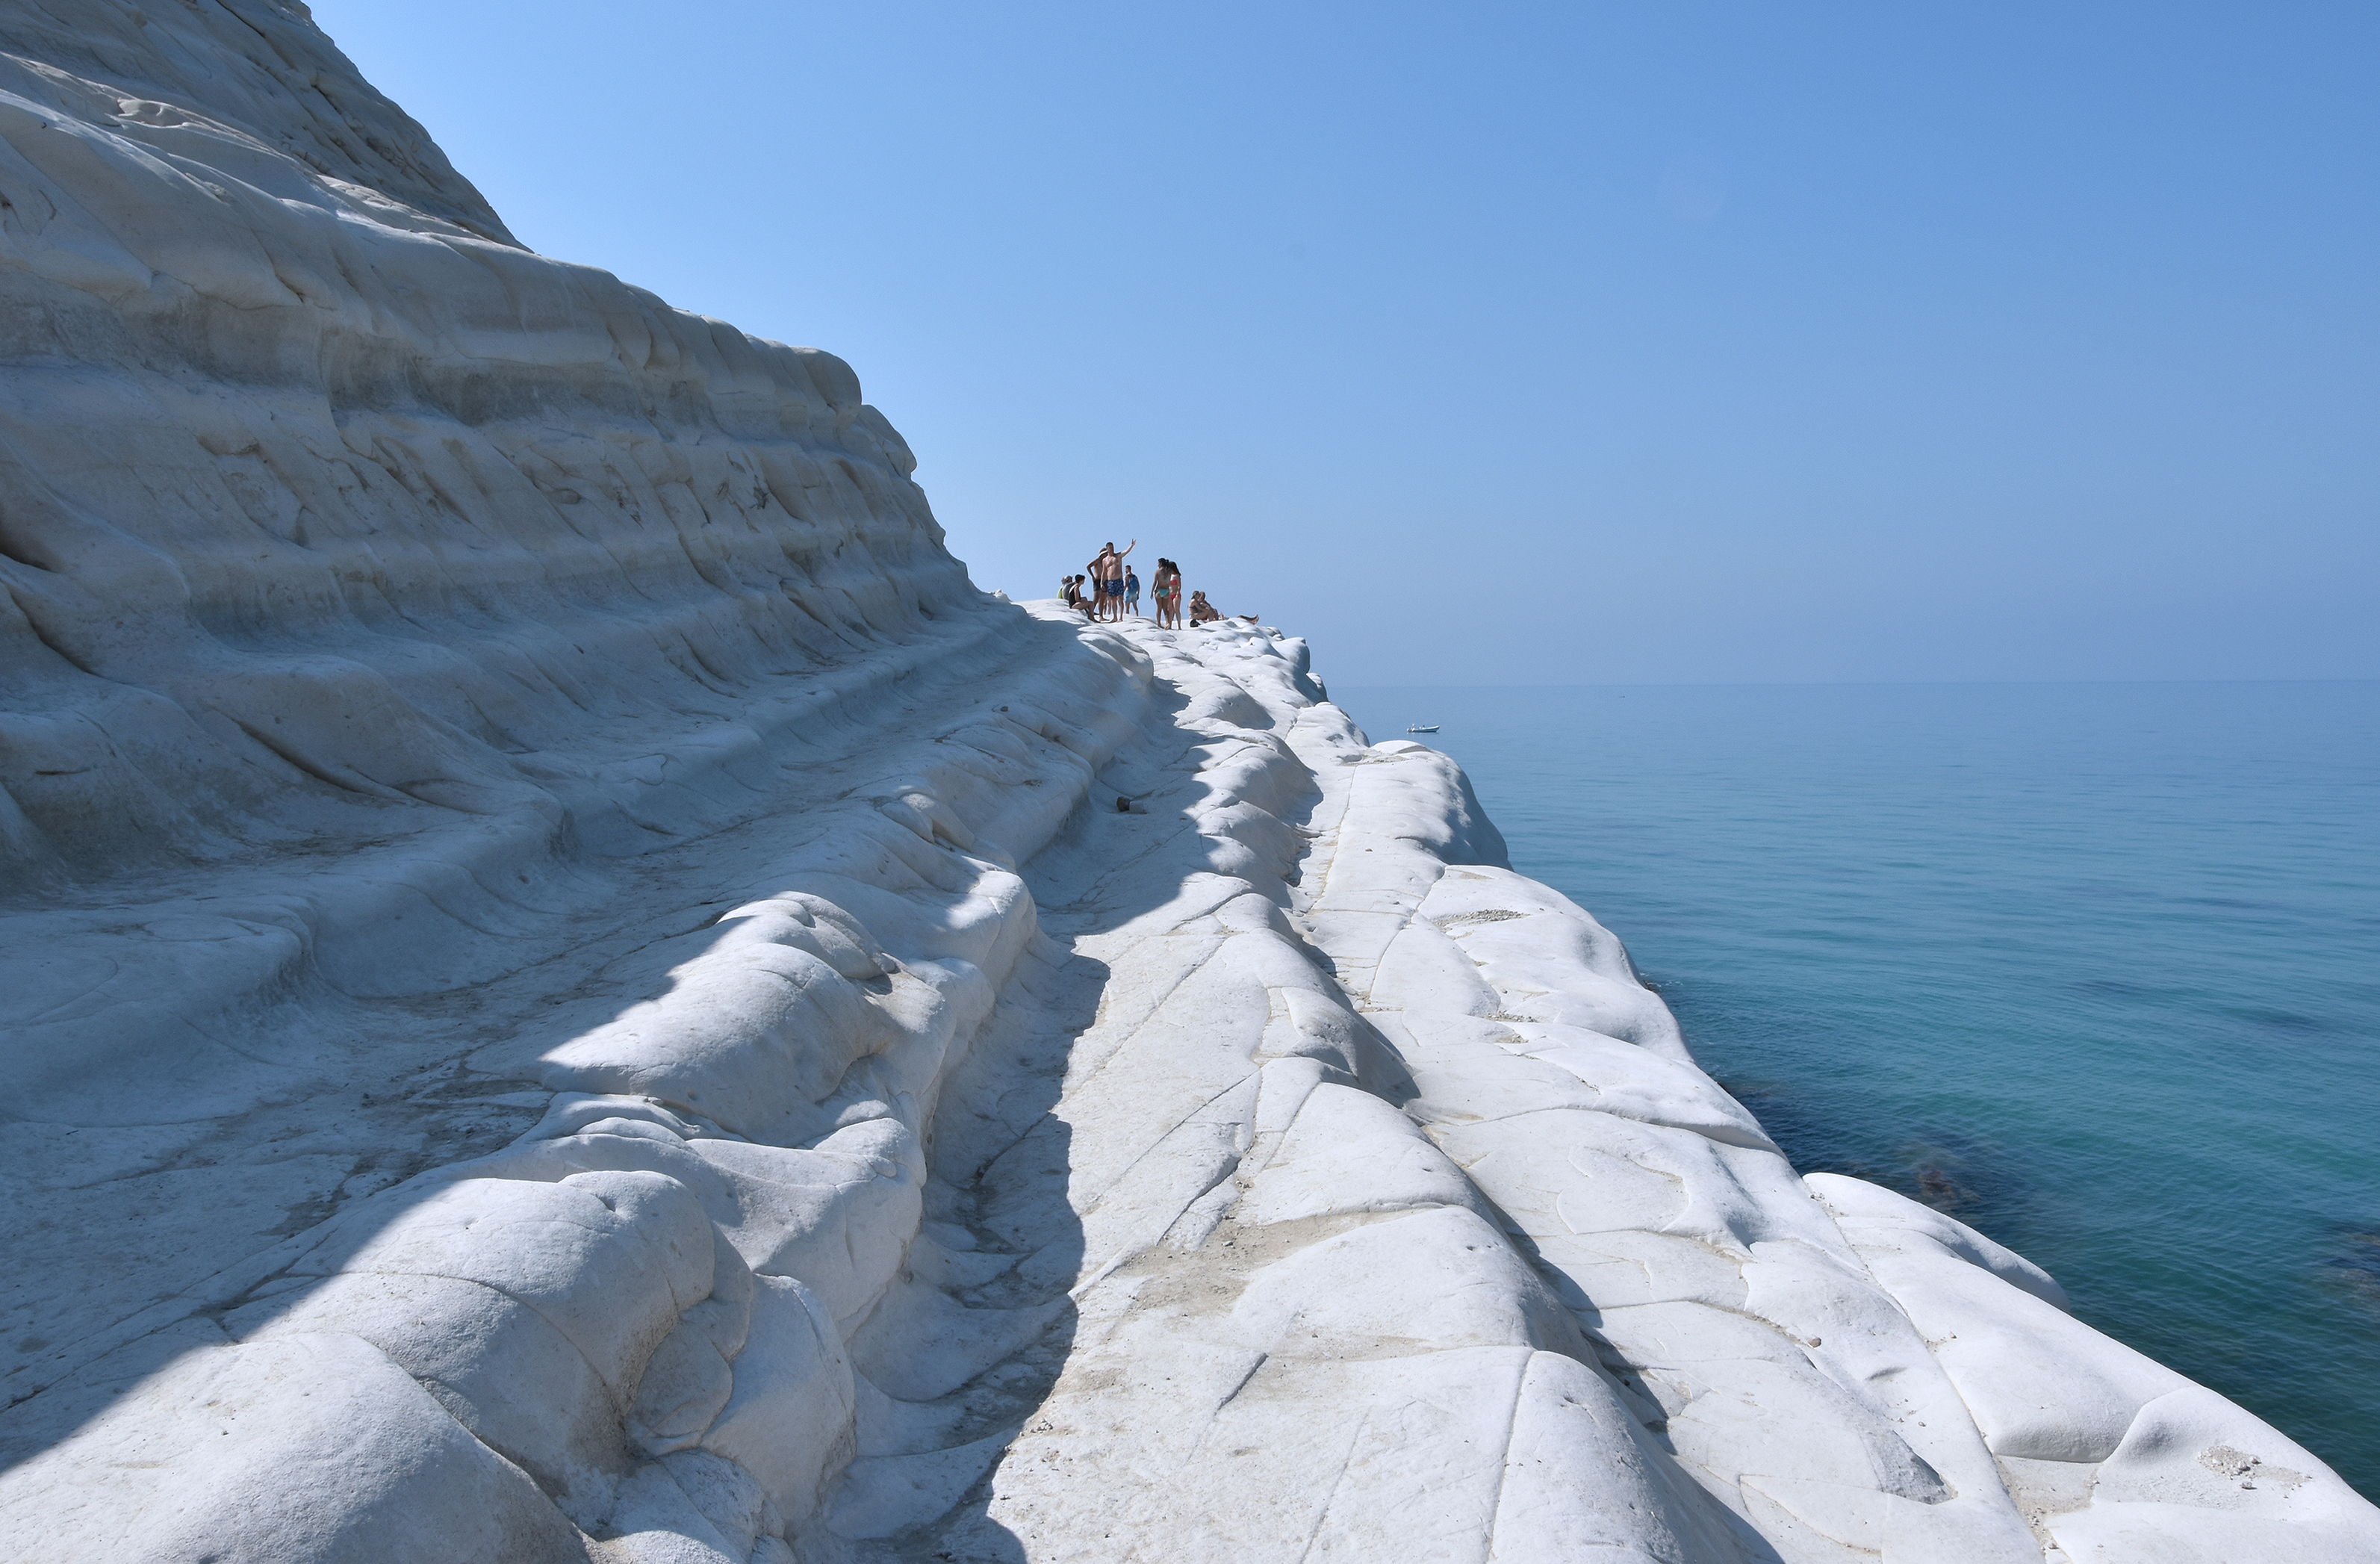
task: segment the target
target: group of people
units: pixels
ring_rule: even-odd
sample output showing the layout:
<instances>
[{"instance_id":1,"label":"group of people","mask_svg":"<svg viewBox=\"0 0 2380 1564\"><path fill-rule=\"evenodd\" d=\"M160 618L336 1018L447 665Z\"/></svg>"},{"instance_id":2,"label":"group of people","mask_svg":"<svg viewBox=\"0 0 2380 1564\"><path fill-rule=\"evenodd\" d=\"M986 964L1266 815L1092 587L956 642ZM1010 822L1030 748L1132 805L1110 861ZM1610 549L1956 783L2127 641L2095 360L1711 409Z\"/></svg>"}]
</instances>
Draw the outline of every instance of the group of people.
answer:
<instances>
[{"instance_id":1,"label":"group of people","mask_svg":"<svg viewBox=\"0 0 2380 1564\"><path fill-rule=\"evenodd\" d=\"M1136 538L1120 551L1109 540L1082 574L1063 576L1060 594L1063 601L1094 621L1123 619L1127 613L1138 617L1142 582L1124 558L1138 545ZM1160 556L1151 583L1155 619L1160 627L1182 628L1185 612L1192 625L1220 620L1222 616L1207 600L1203 590L1193 591L1184 603L1180 567L1174 561Z\"/></svg>"}]
</instances>

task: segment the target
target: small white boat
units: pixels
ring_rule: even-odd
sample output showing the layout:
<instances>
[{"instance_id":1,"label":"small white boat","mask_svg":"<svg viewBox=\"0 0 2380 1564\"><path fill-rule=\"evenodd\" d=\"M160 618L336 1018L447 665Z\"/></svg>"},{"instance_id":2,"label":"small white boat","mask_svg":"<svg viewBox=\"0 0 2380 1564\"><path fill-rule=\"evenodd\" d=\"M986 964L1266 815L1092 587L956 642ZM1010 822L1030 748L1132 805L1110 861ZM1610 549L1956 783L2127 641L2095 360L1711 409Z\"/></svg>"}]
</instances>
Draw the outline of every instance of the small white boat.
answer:
<instances>
[{"instance_id":1,"label":"small white boat","mask_svg":"<svg viewBox=\"0 0 2380 1564\"><path fill-rule=\"evenodd\" d=\"M1415 724L1409 726L1407 732L1413 734L1426 734L1436 733L1439 731L1439 725L1436 724L1424 725Z\"/></svg>"}]
</instances>

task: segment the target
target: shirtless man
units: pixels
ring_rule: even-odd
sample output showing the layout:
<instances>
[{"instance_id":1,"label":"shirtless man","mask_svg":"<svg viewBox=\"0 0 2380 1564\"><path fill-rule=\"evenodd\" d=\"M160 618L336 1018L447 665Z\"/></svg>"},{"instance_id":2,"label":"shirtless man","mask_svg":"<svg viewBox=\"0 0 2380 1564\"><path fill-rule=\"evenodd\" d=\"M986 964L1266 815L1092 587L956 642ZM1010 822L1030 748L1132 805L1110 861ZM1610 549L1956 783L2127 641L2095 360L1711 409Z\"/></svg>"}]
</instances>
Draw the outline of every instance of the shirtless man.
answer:
<instances>
[{"instance_id":1,"label":"shirtless man","mask_svg":"<svg viewBox=\"0 0 2380 1564\"><path fill-rule=\"evenodd\" d=\"M1117 551L1111 540L1104 544L1101 552L1093 563L1092 576L1095 581L1099 617L1120 620L1123 615L1125 570L1124 558L1136 545L1136 538L1122 551Z\"/></svg>"},{"instance_id":2,"label":"shirtless man","mask_svg":"<svg viewBox=\"0 0 2380 1564\"><path fill-rule=\"evenodd\" d=\"M1192 592L1188 609L1190 624L1198 624L1220 620L1222 616L1208 600L1203 590Z\"/></svg>"}]
</instances>

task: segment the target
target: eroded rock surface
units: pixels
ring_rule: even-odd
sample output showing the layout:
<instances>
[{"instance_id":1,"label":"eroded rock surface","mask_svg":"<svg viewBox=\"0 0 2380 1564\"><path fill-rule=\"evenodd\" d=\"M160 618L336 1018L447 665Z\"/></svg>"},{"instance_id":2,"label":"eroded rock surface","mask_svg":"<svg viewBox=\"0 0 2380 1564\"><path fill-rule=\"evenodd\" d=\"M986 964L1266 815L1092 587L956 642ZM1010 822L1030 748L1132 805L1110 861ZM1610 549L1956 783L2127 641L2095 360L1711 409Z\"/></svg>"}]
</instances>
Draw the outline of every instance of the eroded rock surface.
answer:
<instances>
[{"instance_id":1,"label":"eroded rock surface","mask_svg":"<svg viewBox=\"0 0 2380 1564\"><path fill-rule=\"evenodd\" d=\"M1797 1177L1749 1114L1706 1077L1610 933L1512 870L1456 770L1417 745L1370 745L1324 697L1301 642L1256 629L1099 628L978 593L945 549L901 442L832 357L763 342L519 246L416 125L367 87L295 4L0 0L0 1012L8 1075L0 1557L35 1560L1203 1560L2120 1561L2380 1559L2380 1515L2274 1428L2074 1321L2050 1278L1964 1226L1856 1180Z\"/></svg>"}]
</instances>

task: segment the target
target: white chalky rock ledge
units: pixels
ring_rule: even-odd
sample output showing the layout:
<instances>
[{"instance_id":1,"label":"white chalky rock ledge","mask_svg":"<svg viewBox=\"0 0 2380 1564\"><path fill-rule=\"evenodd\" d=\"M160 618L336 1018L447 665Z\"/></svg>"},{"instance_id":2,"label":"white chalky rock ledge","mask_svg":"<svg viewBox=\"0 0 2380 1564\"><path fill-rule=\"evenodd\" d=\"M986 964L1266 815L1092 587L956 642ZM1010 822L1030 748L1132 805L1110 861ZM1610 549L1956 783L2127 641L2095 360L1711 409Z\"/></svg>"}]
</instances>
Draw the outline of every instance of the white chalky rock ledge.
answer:
<instances>
[{"instance_id":1,"label":"white chalky rock ledge","mask_svg":"<svg viewBox=\"0 0 2380 1564\"><path fill-rule=\"evenodd\" d=\"M909 477L908 453L837 359L763 342L519 247L416 126L363 83L294 4L0 4L0 1000L12 1081L0 1538L29 1561L1024 1560L2282 1561L2380 1559L2380 1513L2273 1427L2073 1320L2047 1276L1961 1224L1857 1180L1796 1176L1751 1115L1706 1077L1613 938L1565 898L1513 872L1453 765L1417 744L1367 745L1277 632L1099 627L973 588Z\"/></svg>"}]
</instances>

